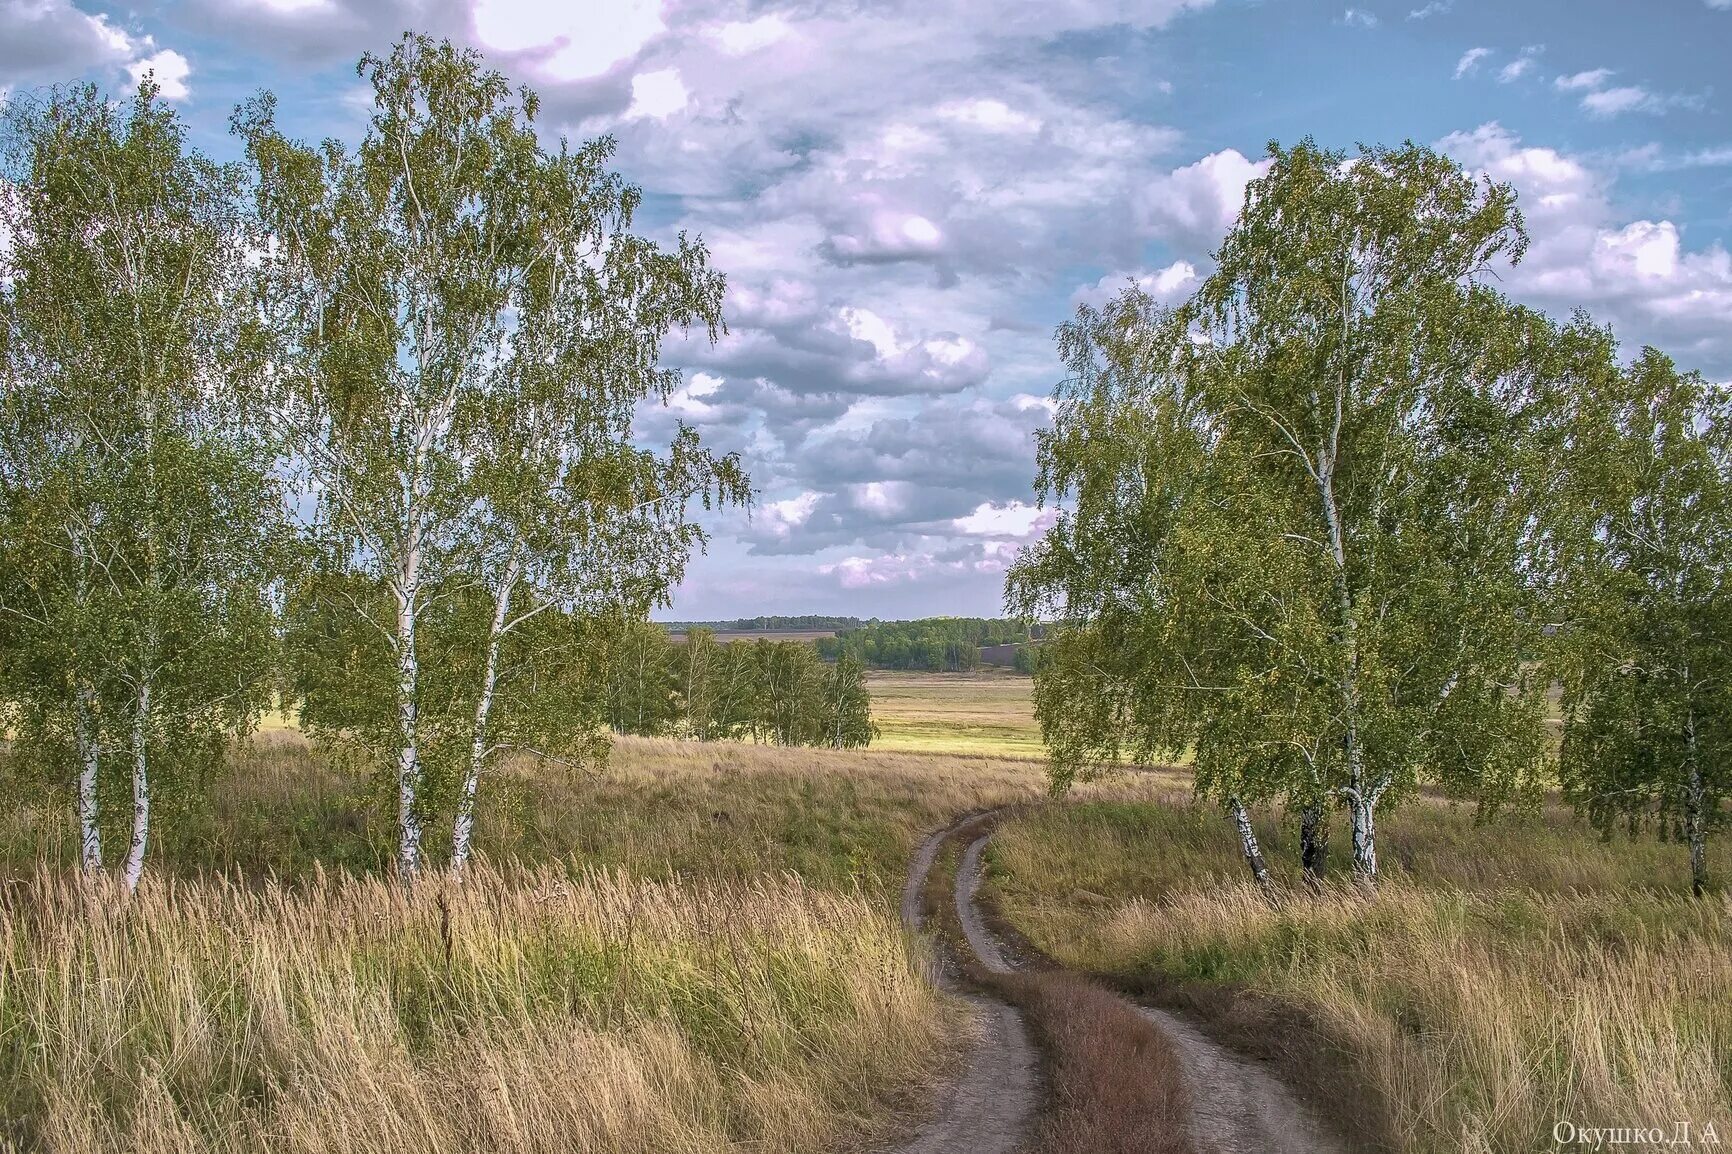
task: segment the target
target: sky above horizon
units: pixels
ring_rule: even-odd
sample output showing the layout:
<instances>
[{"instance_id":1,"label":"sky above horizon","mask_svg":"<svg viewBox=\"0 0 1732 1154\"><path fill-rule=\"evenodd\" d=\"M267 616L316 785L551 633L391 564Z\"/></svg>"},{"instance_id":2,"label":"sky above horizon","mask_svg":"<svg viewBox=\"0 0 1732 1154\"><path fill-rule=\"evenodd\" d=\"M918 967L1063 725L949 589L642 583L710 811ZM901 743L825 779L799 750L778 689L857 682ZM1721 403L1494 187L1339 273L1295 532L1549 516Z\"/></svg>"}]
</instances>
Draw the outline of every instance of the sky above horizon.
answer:
<instances>
[{"instance_id":1,"label":"sky above horizon","mask_svg":"<svg viewBox=\"0 0 1732 1154\"><path fill-rule=\"evenodd\" d=\"M870 3L617 0L611 4L468 0L198 0L129 9L65 0L0 0L0 91L89 77L118 88L150 69L187 120L195 144L223 159L239 152L226 129L231 109L262 87L278 93L283 127L304 138L360 139L368 103L353 63L410 28L477 46L493 66L541 92L543 128L578 139L614 132L619 171L646 191L638 229L656 238L700 234L729 280L728 335L715 345L671 339L665 352L686 374L671 403L642 411L639 435L662 439L683 419L719 450L741 452L759 495L752 513L708 516L714 539L661 616L683 620L816 612L868 616L997 615L1005 566L1046 523L1033 504L1034 440L1060 372L1052 332L1082 301L1100 302L1130 280L1175 301L1196 286L1271 142L1428 144L1517 187L1532 242L1523 264L1501 274L1510 295L1562 316L1579 307L1614 327L1628 355L1650 342L1717 382L1732 379L1732 98L1718 90L1732 51L1732 0L1529 0L1357 0L1354 6L1293 0L1061 0L1021 5L972 0Z\"/></svg>"}]
</instances>

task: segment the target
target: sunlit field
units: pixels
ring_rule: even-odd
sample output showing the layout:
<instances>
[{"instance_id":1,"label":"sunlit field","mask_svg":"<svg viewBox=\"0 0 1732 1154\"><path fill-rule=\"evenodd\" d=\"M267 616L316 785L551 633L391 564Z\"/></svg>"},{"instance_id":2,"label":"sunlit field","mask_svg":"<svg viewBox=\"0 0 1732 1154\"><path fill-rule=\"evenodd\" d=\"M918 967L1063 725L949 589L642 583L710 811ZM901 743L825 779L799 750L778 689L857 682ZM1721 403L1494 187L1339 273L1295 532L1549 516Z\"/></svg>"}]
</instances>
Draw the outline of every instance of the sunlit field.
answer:
<instances>
[{"instance_id":1,"label":"sunlit field","mask_svg":"<svg viewBox=\"0 0 1732 1154\"><path fill-rule=\"evenodd\" d=\"M880 731L871 748L886 751L965 754L994 757L1039 758L1045 757L1033 711L1032 678L1007 672L942 673L874 671L867 675L873 714ZM293 716L278 710L267 711L260 720L261 733L295 728ZM809 639L819 634L716 635L719 641L765 636L775 640ZM673 634L675 641L683 641L682 634Z\"/></svg>"},{"instance_id":2,"label":"sunlit field","mask_svg":"<svg viewBox=\"0 0 1732 1154\"><path fill-rule=\"evenodd\" d=\"M1337 1084L1320 1088L1341 1115L1361 1115L1375 1138L1403 1151L1521 1151L1548 1148L1553 1124L1652 1126L1732 1122L1732 897L1723 891L1700 903L1689 898L1683 847L1647 840L1604 843L1560 809L1476 827L1471 814L1428 800L1386 820L1381 831L1388 877L1370 901L1342 881L1315 898L1296 883L1294 831L1267 820L1261 834L1282 881L1283 901L1272 907L1249 883L1221 815L1174 786L1160 802L1087 804L1039 810L1001 827L992 851L994 894L1008 918L1043 950L1067 965L1109 975L1130 989L1215 1014L1226 1032L1306 1028L1279 1041L1298 1060L1340 1058ZM1722 843L1710 868L1724 878L1732 858Z\"/></svg>"},{"instance_id":3,"label":"sunlit field","mask_svg":"<svg viewBox=\"0 0 1732 1154\"><path fill-rule=\"evenodd\" d=\"M872 746L877 749L1040 759L1044 753L1033 711L1032 678L1006 673L927 673L873 672L868 679L874 716L881 733Z\"/></svg>"}]
</instances>

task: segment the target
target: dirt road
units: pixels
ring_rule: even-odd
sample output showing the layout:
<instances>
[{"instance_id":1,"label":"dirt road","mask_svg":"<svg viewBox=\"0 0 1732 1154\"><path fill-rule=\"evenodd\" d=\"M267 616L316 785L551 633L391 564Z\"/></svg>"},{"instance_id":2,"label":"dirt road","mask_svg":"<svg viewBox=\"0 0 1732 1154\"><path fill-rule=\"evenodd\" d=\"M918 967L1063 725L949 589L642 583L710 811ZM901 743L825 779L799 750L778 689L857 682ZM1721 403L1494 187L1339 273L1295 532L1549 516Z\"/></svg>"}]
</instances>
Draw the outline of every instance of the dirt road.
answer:
<instances>
[{"instance_id":1,"label":"dirt road","mask_svg":"<svg viewBox=\"0 0 1732 1154\"><path fill-rule=\"evenodd\" d=\"M1191 1103L1189 1138L1197 1154L1341 1154L1343 1147L1262 1065L1224 1049L1183 1018L1166 1010L1137 1006L1137 1010L1165 1035L1180 1060ZM944 1099L937 1117L899 1154L1012 1154L1027 1133L1039 1104L1038 1057L1018 1011L995 999L972 996L983 1029L962 1076ZM959 865L953 895L958 920L969 947L983 968L999 974L1016 968L974 902L982 877L981 859L991 829L970 840ZM933 835L924 843L911 866L902 901L902 918L912 930L921 928L922 890L944 842L975 817Z\"/></svg>"},{"instance_id":2,"label":"dirt road","mask_svg":"<svg viewBox=\"0 0 1732 1154\"><path fill-rule=\"evenodd\" d=\"M1038 1056L1019 1011L1004 1002L970 994L980 1031L961 1076L942 1098L936 1115L899 1154L1010 1154L1021 1145L1039 1104ZM963 822L929 836L918 852L906 880L901 909L902 920L912 931L921 929L922 895L928 875L943 843ZM940 969L939 983L956 988Z\"/></svg>"}]
</instances>

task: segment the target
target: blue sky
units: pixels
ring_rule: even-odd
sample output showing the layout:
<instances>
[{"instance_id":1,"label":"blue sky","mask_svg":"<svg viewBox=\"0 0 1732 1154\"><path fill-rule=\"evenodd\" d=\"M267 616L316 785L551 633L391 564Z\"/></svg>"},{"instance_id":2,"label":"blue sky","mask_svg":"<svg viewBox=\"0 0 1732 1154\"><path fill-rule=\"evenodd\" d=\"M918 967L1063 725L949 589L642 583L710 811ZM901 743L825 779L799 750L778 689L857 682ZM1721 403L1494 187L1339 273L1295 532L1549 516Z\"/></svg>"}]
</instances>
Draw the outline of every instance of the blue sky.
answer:
<instances>
[{"instance_id":1,"label":"blue sky","mask_svg":"<svg viewBox=\"0 0 1732 1154\"><path fill-rule=\"evenodd\" d=\"M688 381L667 409L645 410L639 432L653 438L684 418L720 448L741 450L761 495L753 514L717 517L710 556L696 560L667 615L685 619L813 611L888 616L997 613L1004 566L1044 522L1032 505L1033 439L1058 370L1050 335L1075 307L1133 279L1176 300L1203 275L1269 140L1432 144L1518 188L1533 242L1523 266L1503 274L1511 295L1561 314L1580 306L1614 327L1629 351L1651 341L1719 382L1732 378L1732 95L1722 90L1732 49L1732 0L1358 1L1354 4L1231 0L933 0L872 3L627 0L543 4L506 0L188 0L153 8L108 7L86 0L0 0L0 89L89 77L119 86L151 67L209 152L235 155L225 127L232 106L263 86L279 94L285 125L304 136L358 138L365 114L353 60L411 28L464 41L543 94L545 125L575 138L615 132L621 170L648 193L640 226L656 236L699 232L730 279L729 334L720 345L669 344Z\"/></svg>"}]
</instances>

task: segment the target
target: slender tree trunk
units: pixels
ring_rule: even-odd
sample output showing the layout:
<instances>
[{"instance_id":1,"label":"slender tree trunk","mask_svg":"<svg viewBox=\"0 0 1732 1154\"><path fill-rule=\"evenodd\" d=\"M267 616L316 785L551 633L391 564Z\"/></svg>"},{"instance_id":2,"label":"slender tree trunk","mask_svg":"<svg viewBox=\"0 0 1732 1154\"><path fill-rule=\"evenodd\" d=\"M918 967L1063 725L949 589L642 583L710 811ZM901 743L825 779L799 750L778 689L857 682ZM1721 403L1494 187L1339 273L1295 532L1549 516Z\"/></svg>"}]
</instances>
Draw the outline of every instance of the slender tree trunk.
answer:
<instances>
[{"instance_id":1,"label":"slender tree trunk","mask_svg":"<svg viewBox=\"0 0 1732 1154\"><path fill-rule=\"evenodd\" d=\"M460 793L453 829L451 868L457 874L464 869L469 855L473 821L474 805L479 779L488 750L488 723L496 687L499 654L519 569L518 563L514 557L506 568L496 599L488 640L481 688L475 714L469 765Z\"/></svg>"},{"instance_id":2,"label":"slender tree trunk","mask_svg":"<svg viewBox=\"0 0 1732 1154\"><path fill-rule=\"evenodd\" d=\"M1307 884L1314 887L1321 882L1325 874L1329 835L1329 814L1324 802L1318 801L1306 806L1302 812L1300 828L1301 862Z\"/></svg>"},{"instance_id":3,"label":"slender tree trunk","mask_svg":"<svg viewBox=\"0 0 1732 1154\"><path fill-rule=\"evenodd\" d=\"M148 846L150 813L149 742L155 670L161 640L162 580L155 515L159 506L155 455L156 409L154 396L146 391L143 425L145 434L144 445L146 530L145 583L147 624L139 656L139 672L131 728L133 818L130 842L123 868L123 881L129 893L135 892L142 876Z\"/></svg>"},{"instance_id":4,"label":"slender tree trunk","mask_svg":"<svg viewBox=\"0 0 1732 1154\"><path fill-rule=\"evenodd\" d=\"M1238 798L1229 800L1229 810L1237 831L1242 853L1253 876L1265 896L1273 897L1273 883L1262 854L1259 843L1247 811Z\"/></svg>"},{"instance_id":5,"label":"slender tree trunk","mask_svg":"<svg viewBox=\"0 0 1732 1154\"><path fill-rule=\"evenodd\" d=\"M1348 787L1343 792L1350 800L1355 877L1363 885L1374 888L1376 879L1374 813L1376 795L1368 792L1362 747L1358 739L1357 722L1359 707L1359 663L1357 619L1347 573L1345 533L1333 488L1335 460L1333 450L1325 457L1319 487L1334 565L1342 658L1339 687L1343 722L1343 753Z\"/></svg>"},{"instance_id":6,"label":"slender tree trunk","mask_svg":"<svg viewBox=\"0 0 1732 1154\"><path fill-rule=\"evenodd\" d=\"M412 540L400 566L396 641L398 665L397 703L399 752L398 777L399 825L398 870L401 881L412 881L419 875L422 828L418 810L421 773L418 755L418 728L417 707L418 657L416 649L419 561L419 541Z\"/></svg>"},{"instance_id":7,"label":"slender tree trunk","mask_svg":"<svg viewBox=\"0 0 1732 1154\"><path fill-rule=\"evenodd\" d=\"M1375 889L1378 871L1375 844L1375 794L1367 795L1355 790L1350 792L1348 799L1352 828L1353 867L1355 880L1366 889Z\"/></svg>"},{"instance_id":8,"label":"slender tree trunk","mask_svg":"<svg viewBox=\"0 0 1732 1154\"><path fill-rule=\"evenodd\" d=\"M143 873L148 842L150 806L148 771L148 724L151 707L152 685L147 675L139 684L131 728L132 782L133 816L131 837L123 875L128 892L135 892Z\"/></svg>"},{"instance_id":9,"label":"slender tree trunk","mask_svg":"<svg viewBox=\"0 0 1732 1154\"><path fill-rule=\"evenodd\" d=\"M98 792L99 746L93 692L89 686L81 683L78 688L74 705L75 744L80 768L78 784L78 812L80 827L81 866L86 874L94 874L102 870L103 860Z\"/></svg>"},{"instance_id":10,"label":"slender tree trunk","mask_svg":"<svg viewBox=\"0 0 1732 1154\"><path fill-rule=\"evenodd\" d=\"M1692 890L1695 897L1700 898L1705 894L1708 880L1706 853L1706 804L1704 784L1699 759L1694 709L1692 704L1687 710L1686 723L1687 775L1685 793L1685 824L1689 850Z\"/></svg>"}]
</instances>

